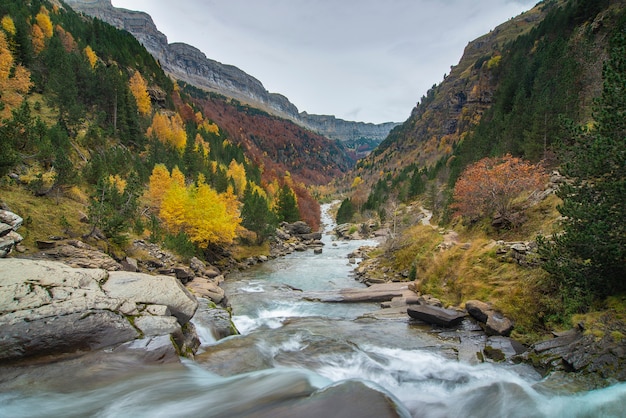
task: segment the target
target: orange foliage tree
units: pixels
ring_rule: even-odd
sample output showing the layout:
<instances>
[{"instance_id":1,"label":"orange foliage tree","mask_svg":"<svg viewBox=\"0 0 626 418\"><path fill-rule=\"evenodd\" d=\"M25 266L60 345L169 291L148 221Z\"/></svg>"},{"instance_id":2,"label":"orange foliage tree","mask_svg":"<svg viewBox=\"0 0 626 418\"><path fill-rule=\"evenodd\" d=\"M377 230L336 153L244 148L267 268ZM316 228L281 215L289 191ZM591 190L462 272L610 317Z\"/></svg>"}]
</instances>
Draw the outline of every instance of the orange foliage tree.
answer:
<instances>
[{"instance_id":1,"label":"orange foliage tree","mask_svg":"<svg viewBox=\"0 0 626 418\"><path fill-rule=\"evenodd\" d=\"M25 95L29 90L32 84L30 78L30 72L24 67L20 65L15 65L15 60L10 50L5 33L0 31L0 102L2 105L0 112L0 120L10 117L12 109L19 107L23 100Z\"/></svg>"},{"instance_id":2,"label":"orange foliage tree","mask_svg":"<svg viewBox=\"0 0 626 418\"><path fill-rule=\"evenodd\" d=\"M514 208L513 201L523 193L532 191L544 185L547 177L541 167L508 154L502 157L485 158L467 167L456 183L453 194L454 202L451 207L456 210L456 214L473 219L477 219L482 216L497 215L509 222L513 222L512 213Z\"/></svg>"}]
</instances>

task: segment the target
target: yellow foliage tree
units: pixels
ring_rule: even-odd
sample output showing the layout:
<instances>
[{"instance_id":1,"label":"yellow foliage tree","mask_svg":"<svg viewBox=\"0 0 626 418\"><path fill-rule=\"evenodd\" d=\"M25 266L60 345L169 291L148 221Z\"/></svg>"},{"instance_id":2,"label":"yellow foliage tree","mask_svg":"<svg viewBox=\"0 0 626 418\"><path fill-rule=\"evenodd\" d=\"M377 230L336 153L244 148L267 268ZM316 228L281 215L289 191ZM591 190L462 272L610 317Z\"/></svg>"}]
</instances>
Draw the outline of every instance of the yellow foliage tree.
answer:
<instances>
[{"instance_id":1,"label":"yellow foliage tree","mask_svg":"<svg viewBox=\"0 0 626 418\"><path fill-rule=\"evenodd\" d=\"M201 120L201 123L199 123L198 127L199 131L201 129L208 133L216 134L214 135L219 135L219 128L217 125L206 120L199 119L197 120Z\"/></svg>"},{"instance_id":2,"label":"yellow foliage tree","mask_svg":"<svg viewBox=\"0 0 626 418\"><path fill-rule=\"evenodd\" d=\"M164 194L159 213L160 218L164 221L167 229L172 233L176 233L184 229L186 222L186 214L189 208L190 203L189 200L190 195L184 185L182 186L177 182L172 182Z\"/></svg>"},{"instance_id":3,"label":"yellow foliage tree","mask_svg":"<svg viewBox=\"0 0 626 418\"><path fill-rule=\"evenodd\" d=\"M233 159L230 163L227 172L227 177L229 177L233 180L235 187L235 191L238 197L242 197L244 193L247 184L246 173L243 163L238 163Z\"/></svg>"},{"instance_id":4,"label":"yellow foliage tree","mask_svg":"<svg viewBox=\"0 0 626 418\"><path fill-rule=\"evenodd\" d=\"M149 179L149 186L146 195L154 208L160 208L163 198L171 183L171 177L169 171L164 164L157 164L153 169L152 173Z\"/></svg>"},{"instance_id":5,"label":"yellow foliage tree","mask_svg":"<svg viewBox=\"0 0 626 418\"><path fill-rule=\"evenodd\" d=\"M36 24L41 29L43 34L47 39L53 37L53 26L48 13L46 9L42 6L41 12L37 14L35 18Z\"/></svg>"},{"instance_id":6,"label":"yellow foliage tree","mask_svg":"<svg viewBox=\"0 0 626 418\"><path fill-rule=\"evenodd\" d=\"M94 69L96 64L98 60L98 56L97 55L89 45L87 45L84 49L83 51L92 69Z\"/></svg>"},{"instance_id":7,"label":"yellow foliage tree","mask_svg":"<svg viewBox=\"0 0 626 418\"><path fill-rule=\"evenodd\" d=\"M148 86L147 83L138 70L135 72L129 81L129 87L136 101L139 112L144 116L149 114L151 110L151 102L150 97L147 90Z\"/></svg>"},{"instance_id":8,"label":"yellow foliage tree","mask_svg":"<svg viewBox=\"0 0 626 418\"><path fill-rule=\"evenodd\" d=\"M358 188L359 185L363 183L362 177L358 176L356 177L355 177L352 183L351 188L355 189Z\"/></svg>"},{"instance_id":9,"label":"yellow foliage tree","mask_svg":"<svg viewBox=\"0 0 626 418\"><path fill-rule=\"evenodd\" d=\"M15 35L16 33L16 28L13 19L8 15L4 15L0 22L2 29L11 35Z\"/></svg>"},{"instance_id":10,"label":"yellow foliage tree","mask_svg":"<svg viewBox=\"0 0 626 418\"><path fill-rule=\"evenodd\" d=\"M204 176L200 175L196 185L185 186L184 176L177 167L173 169L171 175L164 165L158 164L153 170L147 195L153 206L159 210L159 216L163 221L168 231L172 233L184 232L192 242L202 248L206 248L209 244L226 245L231 243L241 222L238 209L239 205L237 198L231 193L219 194L206 183Z\"/></svg>"},{"instance_id":11,"label":"yellow foliage tree","mask_svg":"<svg viewBox=\"0 0 626 418\"><path fill-rule=\"evenodd\" d=\"M197 151L195 152L201 151L203 156L205 160L208 158L210 151L210 146L199 133L197 133L195 139L195 144L194 151Z\"/></svg>"},{"instance_id":12,"label":"yellow foliage tree","mask_svg":"<svg viewBox=\"0 0 626 418\"><path fill-rule=\"evenodd\" d=\"M237 199L231 194L218 194L215 190L205 183L204 179L201 175L196 186L188 192L191 197L185 216L186 231L191 241L195 243L201 248L205 248L210 244L226 245L231 243L235 237L237 228L241 222L237 209Z\"/></svg>"},{"instance_id":13,"label":"yellow foliage tree","mask_svg":"<svg viewBox=\"0 0 626 418\"><path fill-rule=\"evenodd\" d=\"M115 187L119 193L119 194L123 194L127 185L127 181L126 180L121 178L119 174L115 174L117 175L110 175L108 181L109 179L109 184Z\"/></svg>"},{"instance_id":14,"label":"yellow foliage tree","mask_svg":"<svg viewBox=\"0 0 626 418\"><path fill-rule=\"evenodd\" d=\"M161 142L170 144L174 146L180 151L184 150L187 140L184 124L180 115L176 114L171 117L160 113L155 113L151 126L147 129L147 136L153 136L160 140Z\"/></svg>"},{"instance_id":15,"label":"yellow foliage tree","mask_svg":"<svg viewBox=\"0 0 626 418\"><path fill-rule=\"evenodd\" d=\"M29 90L32 84L30 77L30 72L24 67L20 65L15 65L14 58L11 52L4 32L0 32L0 93L0 101L3 105L0 114L0 120L8 118L11 114L11 110L17 107L22 103L24 96Z\"/></svg>"}]
</instances>

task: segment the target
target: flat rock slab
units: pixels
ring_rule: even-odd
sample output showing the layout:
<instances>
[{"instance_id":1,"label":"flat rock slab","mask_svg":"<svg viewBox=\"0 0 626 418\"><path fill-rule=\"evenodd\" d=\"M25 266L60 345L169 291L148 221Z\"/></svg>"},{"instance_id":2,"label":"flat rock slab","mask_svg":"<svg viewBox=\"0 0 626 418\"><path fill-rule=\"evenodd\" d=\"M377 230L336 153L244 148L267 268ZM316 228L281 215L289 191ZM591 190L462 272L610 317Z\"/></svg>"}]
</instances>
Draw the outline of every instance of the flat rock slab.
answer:
<instances>
[{"instance_id":1,"label":"flat rock slab","mask_svg":"<svg viewBox=\"0 0 626 418\"><path fill-rule=\"evenodd\" d=\"M109 272L109 278L102 287L105 292L111 297L116 298L124 298L136 303L155 304L167 306L180 323L184 324L189 321L197 309L198 303L196 299L176 278L169 276L153 276L141 273L116 271L114 272Z\"/></svg>"},{"instance_id":2,"label":"flat rock slab","mask_svg":"<svg viewBox=\"0 0 626 418\"><path fill-rule=\"evenodd\" d=\"M392 282L388 283L375 284L369 287L360 289L342 289L337 292L306 292L302 295L304 299L315 300L322 302L335 303L354 303L391 301L393 298L400 297L408 298L416 294L408 288L409 282Z\"/></svg>"},{"instance_id":3,"label":"flat rock slab","mask_svg":"<svg viewBox=\"0 0 626 418\"><path fill-rule=\"evenodd\" d=\"M407 308L407 312L410 317L420 320L424 322L445 327L452 327L460 324L467 315L467 313L429 305L416 305Z\"/></svg>"}]
</instances>

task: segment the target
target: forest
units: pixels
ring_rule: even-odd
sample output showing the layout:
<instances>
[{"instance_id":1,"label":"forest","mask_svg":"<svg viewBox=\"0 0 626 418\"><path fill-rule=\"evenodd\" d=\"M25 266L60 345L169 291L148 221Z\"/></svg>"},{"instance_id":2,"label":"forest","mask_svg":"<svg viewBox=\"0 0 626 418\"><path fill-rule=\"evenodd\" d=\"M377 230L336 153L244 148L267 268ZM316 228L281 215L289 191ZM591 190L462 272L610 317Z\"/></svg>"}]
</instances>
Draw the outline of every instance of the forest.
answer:
<instances>
[{"instance_id":1,"label":"forest","mask_svg":"<svg viewBox=\"0 0 626 418\"><path fill-rule=\"evenodd\" d=\"M0 80L1 90L0 157L1 199L12 208L22 192L38 197L37 206L66 204L73 209L55 226L90 239L102 242L107 251L120 251L133 238L144 238L164 244L188 257L195 255L210 257L216 247L265 243L273 227L284 221L304 220L316 229L319 224L319 206L310 189L349 168L349 161L338 144L226 98L218 98L170 79L146 50L130 34L47 1L24 2L0 1ZM89 216L87 230L78 221L79 211Z\"/></svg>"}]
</instances>

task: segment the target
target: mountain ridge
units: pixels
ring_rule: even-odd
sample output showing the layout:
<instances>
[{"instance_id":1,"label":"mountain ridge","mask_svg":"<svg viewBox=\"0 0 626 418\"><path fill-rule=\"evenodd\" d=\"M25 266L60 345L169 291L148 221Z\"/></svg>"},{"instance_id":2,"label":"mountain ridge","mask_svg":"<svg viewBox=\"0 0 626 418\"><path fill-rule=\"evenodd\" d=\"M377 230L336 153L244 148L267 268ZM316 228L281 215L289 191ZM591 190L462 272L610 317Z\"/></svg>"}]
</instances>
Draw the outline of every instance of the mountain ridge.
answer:
<instances>
[{"instance_id":1,"label":"mountain ridge","mask_svg":"<svg viewBox=\"0 0 626 418\"><path fill-rule=\"evenodd\" d=\"M282 94L268 92L259 80L236 67L210 59L199 49L189 44L177 42L168 43L167 36L158 30L150 15L143 12L114 7L110 0L66 0L67 4L77 11L99 19L130 33L158 60L165 72L180 80L195 86L245 103L279 117L290 120L330 139L344 141L354 141L364 138L380 141L384 140L392 129L400 124L396 122L389 122L378 124L343 120L331 115L316 115L301 111Z\"/></svg>"}]
</instances>

